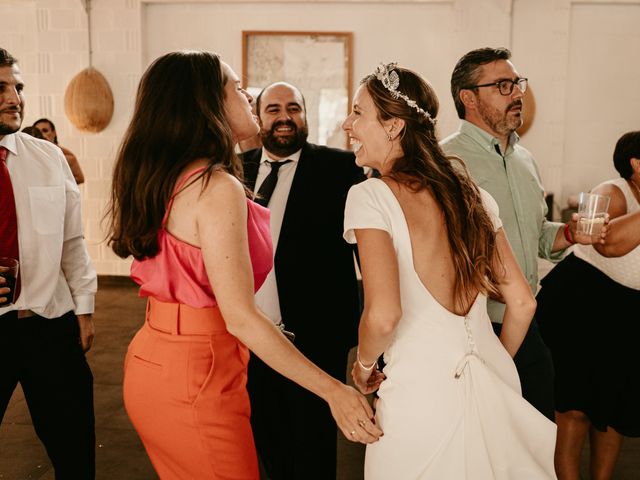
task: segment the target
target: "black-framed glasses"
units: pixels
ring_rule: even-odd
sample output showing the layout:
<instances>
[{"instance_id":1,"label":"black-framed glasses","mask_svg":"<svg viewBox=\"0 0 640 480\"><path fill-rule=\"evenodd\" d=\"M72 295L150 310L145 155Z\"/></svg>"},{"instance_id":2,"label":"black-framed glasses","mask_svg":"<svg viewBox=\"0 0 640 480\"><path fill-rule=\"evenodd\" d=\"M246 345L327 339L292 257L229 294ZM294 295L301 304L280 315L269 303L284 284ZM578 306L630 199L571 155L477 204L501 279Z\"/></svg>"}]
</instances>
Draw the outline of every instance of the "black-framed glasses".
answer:
<instances>
[{"instance_id":1,"label":"black-framed glasses","mask_svg":"<svg viewBox=\"0 0 640 480\"><path fill-rule=\"evenodd\" d=\"M518 78L515 80L505 79L497 82L470 86L463 88L468 89L476 89L482 87L486 87L495 86L498 88L501 95L506 96L511 95L513 91L514 86L518 86L519 90L523 93L525 93L527 89L528 83L528 78Z\"/></svg>"}]
</instances>

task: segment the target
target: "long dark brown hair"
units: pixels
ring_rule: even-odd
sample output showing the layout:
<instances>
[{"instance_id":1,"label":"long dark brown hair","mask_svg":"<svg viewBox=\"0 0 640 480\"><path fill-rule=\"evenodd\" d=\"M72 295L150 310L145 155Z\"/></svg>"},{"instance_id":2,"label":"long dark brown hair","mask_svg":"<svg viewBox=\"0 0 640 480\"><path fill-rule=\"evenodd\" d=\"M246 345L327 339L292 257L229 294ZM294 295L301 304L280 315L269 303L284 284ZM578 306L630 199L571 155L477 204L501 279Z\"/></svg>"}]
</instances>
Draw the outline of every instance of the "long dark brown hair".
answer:
<instances>
[{"instance_id":1,"label":"long dark brown hair","mask_svg":"<svg viewBox=\"0 0 640 480\"><path fill-rule=\"evenodd\" d=\"M434 124L401 98L395 98L374 75L369 75L362 80L375 104L380 121L396 118L404 120L405 124L400 140L403 156L395 161L387 176L404 185L414 192L429 189L440 206L446 222L448 238L456 274L454 285L454 296L457 306L466 311L475 292L479 291L486 294L497 294L497 282L493 267L497 252L493 225L483 205L478 188L470 178L465 166L457 157L449 157L444 154L438 142ZM431 85L411 70L395 67L399 80L399 90L435 119L439 109L439 102Z\"/></svg>"},{"instance_id":2,"label":"long dark brown hair","mask_svg":"<svg viewBox=\"0 0 640 480\"><path fill-rule=\"evenodd\" d=\"M155 60L142 77L138 90L133 116L118 154L114 168L111 199L107 214L110 222L108 241L114 252L123 259L132 254L136 259L155 256L158 251L157 234L178 177L187 165L196 159L205 158L210 161L202 175L206 186L214 169L222 169L242 179L241 165L235 153L232 131L224 114L224 87L227 81L219 56L214 53L195 51L169 53Z\"/></svg>"}]
</instances>

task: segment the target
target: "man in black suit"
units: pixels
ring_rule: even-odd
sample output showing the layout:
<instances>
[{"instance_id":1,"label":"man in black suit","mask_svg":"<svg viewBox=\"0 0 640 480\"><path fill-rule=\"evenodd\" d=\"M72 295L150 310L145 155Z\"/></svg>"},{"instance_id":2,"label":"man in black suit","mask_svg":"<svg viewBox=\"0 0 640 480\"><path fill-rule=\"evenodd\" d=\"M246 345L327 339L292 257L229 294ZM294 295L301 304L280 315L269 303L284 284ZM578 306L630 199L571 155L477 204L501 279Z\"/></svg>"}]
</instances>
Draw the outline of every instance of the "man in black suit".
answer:
<instances>
[{"instance_id":1,"label":"man in black suit","mask_svg":"<svg viewBox=\"0 0 640 480\"><path fill-rule=\"evenodd\" d=\"M363 170L355 165L354 155L350 152L314 145L307 142L308 131L304 98L296 87L280 82L266 87L257 98L257 110L260 123L263 147L242 154L247 185L257 193L256 201L268 205L271 211L271 231L275 250L274 269L256 295L258 306L275 322L295 334L295 344L308 358L337 379L345 381L348 351L356 343L359 306L352 247L342 239L345 199L350 186L364 179ZM336 476L336 448L337 430L328 406L324 401L273 371L253 355L249 367L248 387L252 406L252 425L259 455L270 480L309 479L328 480Z\"/></svg>"}]
</instances>

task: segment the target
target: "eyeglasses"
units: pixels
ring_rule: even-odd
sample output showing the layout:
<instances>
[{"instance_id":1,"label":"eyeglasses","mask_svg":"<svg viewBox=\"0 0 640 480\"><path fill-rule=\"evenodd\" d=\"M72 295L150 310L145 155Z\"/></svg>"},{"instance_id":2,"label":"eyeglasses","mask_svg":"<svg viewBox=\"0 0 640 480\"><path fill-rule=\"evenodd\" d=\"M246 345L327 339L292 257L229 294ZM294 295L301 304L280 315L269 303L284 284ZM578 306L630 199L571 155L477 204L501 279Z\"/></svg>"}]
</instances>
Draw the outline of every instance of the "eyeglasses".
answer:
<instances>
[{"instance_id":1,"label":"eyeglasses","mask_svg":"<svg viewBox=\"0 0 640 480\"><path fill-rule=\"evenodd\" d=\"M507 79L492 83L476 85L465 87L465 89L476 89L482 87L487 87L494 86L498 87L500 94L504 96L507 96L512 94L514 86L517 85L519 89L522 93L526 92L528 84L528 78L518 78L515 80L511 80Z\"/></svg>"}]
</instances>

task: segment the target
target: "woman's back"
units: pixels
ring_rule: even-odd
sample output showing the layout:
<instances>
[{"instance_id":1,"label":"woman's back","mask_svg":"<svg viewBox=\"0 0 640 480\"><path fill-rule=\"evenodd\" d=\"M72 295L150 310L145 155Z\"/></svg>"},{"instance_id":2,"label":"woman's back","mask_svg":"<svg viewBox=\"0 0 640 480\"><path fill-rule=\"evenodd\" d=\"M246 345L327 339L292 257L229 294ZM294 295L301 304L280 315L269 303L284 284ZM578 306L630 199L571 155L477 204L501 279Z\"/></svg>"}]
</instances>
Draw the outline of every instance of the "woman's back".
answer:
<instances>
[{"instance_id":1,"label":"woman's back","mask_svg":"<svg viewBox=\"0 0 640 480\"><path fill-rule=\"evenodd\" d=\"M185 184L174 192L174 197L172 206L166 218L165 228L173 236L190 245L200 248L202 243L199 237L197 219L199 205L198 204L203 198L203 188L204 178L199 174L197 174L187 180ZM209 181L212 188L216 187L218 183L232 181L229 175L221 171L213 172ZM190 173L206 166L206 162L202 160L198 160L188 165L181 173L179 178L183 179Z\"/></svg>"},{"instance_id":2,"label":"woman's back","mask_svg":"<svg viewBox=\"0 0 640 480\"><path fill-rule=\"evenodd\" d=\"M158 234L159 252L153 257L134 261L131 268L132 278L141 285L140 295L157 297L161 301L183 303L199 308L215 306L217 302L210 283L211 277L217 273L206 271L204 256L211 246L215 247L215 236L219 234L217 226L211 222L198 226L198 218L206 218L208 214L228 207L225 203L225 189L238 187L238 180L223 171L214 172L206 185L204 172L206 167L205 161L195 161L188 165L181 173L166 211L162 226ZM254 289L259 288L272 266L272 248L269 227L269 211L247 198L246 235L254 278ZM199 238L202 231L207 232L207 240Z\"/></svg>"},{"instance_id":3,"label":"woman's back","mask_svg":"<svg viewBox=\"0 0 640 480\"><path fill-rule=\"evenodd\" d=\"M417 192L392 180L383 179L394 195L404 215L410 239L413 261L413 267L420 281L438 303L451 312L462 315L466 313L477 293L477 289L469 298L463 300L466 308L460 310L460 302L456 301L454 287L456 276L456 272L452 257L448 234L448 229L442 208L429 189L423 189Z\"/></svg>"}]
</instances>

